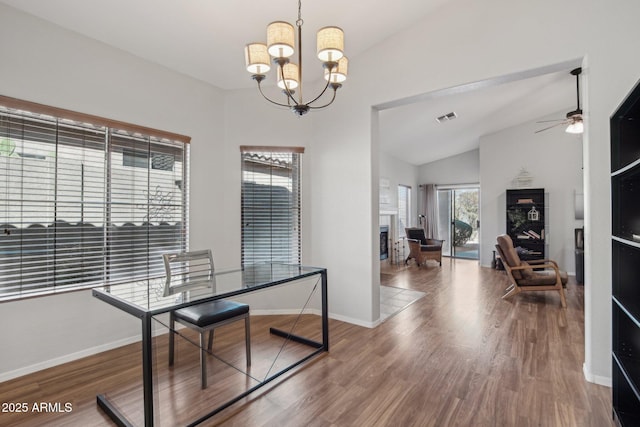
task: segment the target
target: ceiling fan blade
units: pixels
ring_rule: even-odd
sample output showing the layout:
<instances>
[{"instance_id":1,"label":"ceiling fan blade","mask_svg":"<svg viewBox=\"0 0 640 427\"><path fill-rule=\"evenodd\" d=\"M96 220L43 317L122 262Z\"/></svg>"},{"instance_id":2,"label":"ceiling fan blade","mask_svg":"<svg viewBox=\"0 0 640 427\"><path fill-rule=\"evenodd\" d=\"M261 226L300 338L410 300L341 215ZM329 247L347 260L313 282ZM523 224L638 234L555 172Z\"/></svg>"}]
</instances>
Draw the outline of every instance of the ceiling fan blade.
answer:
<instances>
[{"instance_id":1,"label":"ceiling fan blade","mask_svg":"<svg viewBox=\"0 0 640 427\"><path fill-rule=\"evenodd\" d=\"M556 127L561 125L566 124L566 121L562 121L562 122L555 124L539 130L538 130L533 133L539 133L546 130Z\"/></svg>"},{"instance_id":2,"label":"ceiling fan blade","mask_svg":"<svg viewBox=\"0 0 640 427\"><path fill-rule=\"evenodd\" d=\"M536 123L548 123L555 122L564 121L567 119L553 119L555 120L550 120L536 121Z\"/></svg>"}]
</instances>

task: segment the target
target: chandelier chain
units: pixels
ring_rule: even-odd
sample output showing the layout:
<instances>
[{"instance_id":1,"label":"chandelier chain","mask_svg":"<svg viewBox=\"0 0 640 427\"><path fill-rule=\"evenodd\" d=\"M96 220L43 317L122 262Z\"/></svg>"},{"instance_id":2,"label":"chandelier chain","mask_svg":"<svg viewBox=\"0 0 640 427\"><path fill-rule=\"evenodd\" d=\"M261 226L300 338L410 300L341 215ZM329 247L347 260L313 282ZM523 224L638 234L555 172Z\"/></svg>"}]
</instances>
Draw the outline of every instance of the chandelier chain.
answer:
<instances>
[{"instance_id":1,"label":"chandelier chain","mask_svg":"<svg viewBox=\"0 0 640 427\"><path fill-rule=\"evenodd\" d=\"M296 26L301 27L303 24L303 20L301 17L301 0L299 0L298 3L298 18L296 22Z\"/></svg>"}]
</instances>

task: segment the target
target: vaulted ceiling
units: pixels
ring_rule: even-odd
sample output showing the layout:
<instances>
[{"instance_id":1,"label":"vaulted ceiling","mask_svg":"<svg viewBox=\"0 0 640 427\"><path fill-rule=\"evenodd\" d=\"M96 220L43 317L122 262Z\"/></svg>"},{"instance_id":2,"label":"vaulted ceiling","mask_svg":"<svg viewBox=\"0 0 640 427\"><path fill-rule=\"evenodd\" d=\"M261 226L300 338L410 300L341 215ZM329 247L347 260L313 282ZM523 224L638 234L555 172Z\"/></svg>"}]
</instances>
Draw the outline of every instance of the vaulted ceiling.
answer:
<instances>
[{"instance_id":1,"label":"vaulted ceiling","mask_svg":"<svg viewBox=\"0 0 640 427\"><path fill-rule=\"evenodd\" d=\"M243 48L246 43L266 40L266 25L270 22L283 19L293 24L297 18L298 3L292 0L244 0L224 1L179 0L0 0L0 2L60 26L168 68L227 90L252 87L254 83L244 68ZM436 94L417 94L415 99L403 100L385 107L380 114L381 151L413 164L421 164L476 148L479 136L563 110L575 109L575 82L569 74L570 64L564 69L555 69L542 75L499 80L491 84L442 91ZM307 0L302 3L304 64L319 63L315 56L315 32L323 26L336 25L345 30L345 50L350 59L350 67L357 67L357 56L384 40L423 19L451 0L344 1L328 0L317 2ZM458 114L455 120L438 124L434 118L452 112ZM320 79L320 70L317 75L312 75L309 79Z\"/></svg>"}]
</instances>

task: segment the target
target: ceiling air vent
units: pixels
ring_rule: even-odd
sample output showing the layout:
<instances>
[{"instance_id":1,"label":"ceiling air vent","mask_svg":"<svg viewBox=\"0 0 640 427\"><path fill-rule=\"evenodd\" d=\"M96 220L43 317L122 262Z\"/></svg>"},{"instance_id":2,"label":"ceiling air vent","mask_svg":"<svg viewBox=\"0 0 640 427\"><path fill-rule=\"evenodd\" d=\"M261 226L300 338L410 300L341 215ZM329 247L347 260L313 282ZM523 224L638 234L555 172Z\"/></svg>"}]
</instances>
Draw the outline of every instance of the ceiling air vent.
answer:
<instances>
[{"instance_id":1,"label":"ceiling air vent","mask_svg":"<svg viewBox=\"0 0 640 427\"><path fill-rule=\"evenodd\" d=\"M455 119L457 116L455 112L451 112L449 113L436 118L437 123L441 123Z\"/></svg>"}]
</instances>

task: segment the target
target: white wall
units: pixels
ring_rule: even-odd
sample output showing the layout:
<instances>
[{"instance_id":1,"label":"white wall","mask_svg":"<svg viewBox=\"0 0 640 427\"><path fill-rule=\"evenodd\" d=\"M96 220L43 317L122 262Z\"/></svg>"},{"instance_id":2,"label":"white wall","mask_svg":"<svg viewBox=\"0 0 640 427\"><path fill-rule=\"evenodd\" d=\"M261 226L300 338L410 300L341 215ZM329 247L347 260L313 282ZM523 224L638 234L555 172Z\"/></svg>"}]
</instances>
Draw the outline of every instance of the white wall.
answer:
<instances>
[{"instance_id":1,"label":"white wall","mask_svg":"<svg viewBox=\"0 0 640 427\"><path fill-rule=\"evenodd\" d=\"M4 58L0 73L0 93L4 95L192 136L191 215L191 247L212 247L224 264L232 263L226 258L225 247L216 242L229 241L227 227L228 220L219 206L225 199L225 187L216 183L224 182L226 175L226 162L223 143L223 95L217 89L57 27L0 4L0 55ZM0 380L65 361L140 338L140 324L138 320L93 298L89 290L0 304L0 341L4 343L0 352Z\"/></svg>"},{"instance_id":2,"label":"white wall","mask_svg":"<svg viewBox=\"0 0 640 427\"><path fill-rule=\"evenodd\" d=\"M224 150L219 154L225 159L224 175L220 184L224 191L224 200L211 199L208 210L220 211L225 224L225 234L214 241L223 247L223 251L216 252L216 264L232 268L240 266L241 248L241 170L240 145L305 147L305 151L302 157L302 220L301 229L302 235L301 262L305 265L316 265L312 253L312 238L310 225L314 215L313 207L309 195L312 191L314 179L313 171L309 159L313 157L313 149L311 145L312 121L298 118L286 108L275 108L263 99L256 89L225 91L224 114ZM259 293L246 295L238 299L250 304L252 313L292 313L308 296L309 288L298 282L296 284ZM320 313L319 287L309 307ZM280 96L280 91L273 89L274 94ZM312 278L311 282L315 282L319 276Z\"/></svg>"},{"instance_id":3,"label":"white wall","mask_svg":"<svg viewBox=\"0 0 640 427\"><path fill-rule=\"evenodd\" d=\"M622 0L614 4L593 0L568 0L562 3L563 12L557 13L558 3L552 0L532 2L458 0L447 3L436 13L357 57L351 58L350 77L337 103L328 111L314 116L315 137L320 147L314 160L324 182L314 195L317 200L336 198L336 203L349 209L351 219L346 221L334 211L334 204L316 207L323 220L314 226L314 243L320 261L338 276L340 309L354 317L368 319L378 302L370 289L377 286L372 241L359 241L360 246L372 247L372 254L360 253L349 258L349 268L341 262L337 253L328 253L334 238L323 231L332 223L341 223L339 230L360 236L366 233L373 237L378 231L377 219L370 214L377 210L377 184L380 174L366 162L377 159L378 145L370 114L371 107L403 98L585 57L583 79L585 91L584 108L587 118L584 138L585 210L585 374L588 379L604 383L610 382L610 310L611 266L610 261L609 116L640 76L640 56L629 53L633 43L640 38L640 28L635 21L640 14L640 1ZM362 164L361 177L351 176L346 167ZM332 154L339 155L338 173L332 177ZM349 178L348 196L339 187ZM343 251L354 254L359 251L347 244ZM371 308L362 307L361 302L370 298Z\"/></svg>"},{"instance_id":4,"label":"white wall","mask_svg":"<svg viewBox=\"0 0 640 427\"><path fill-rule=\"evenodd\" d=\"M418 167L414 165L410 164L384 153L379 153L379 160L380 168L379 170L380 180L386 180L389 186L386 190L380 187L380 195L381 199L379 204L380 208L379 222L381 226L386 225L390 227L389 240L389 262L395 262L404 254L408 253L408 247L396 246L400 235L405 232L397 227L398 215L398 186L402 185L411 187L410 207L411 206L409 222L403 226L408 227L417 226L418 220L417 208L419 188L418 179ZM389 195L389 204L385 205L382 200L383 191L388 191ZM401 244L406 245L406 243L403 239ZM396 213L390 216L390 212Z\"/></svg>"},{"instance_id":5,"label":"white wall","mask_svg":"<svg viewBox=\"0 0 640 427\"><path fill-rule=\"evenodd\" d=\"M585 375L592 380L606 383L610 378L610 210L608 117L640 76L640 56L631 53L635 41L640 39L640 27L635 22L640 14L640 1L623 0L613 3L596 0L565 0L559 13L557 1L515 2L508 0L460 0L444 4L435 14L351 60L350 76L331 109L310 113L312 136L307 164L314 178L307 201L312 209L310 228L312 263L329 268L330 308L336 317L373 325L378 317L379 265L375 258L374 236L378 236L378 196L379 168L376 113L371 107L398 99L584 57L584 107L587 117L584 139L586 280L585 289ZM226 153L230 148L221 146L223 123L222 99L219 91L43 23L0 6L0 47L4 64L0 68L0 93L35 101L191 135L193 139L192 202L192 240L196 246L215 241L237 239L239 232L224 226L237 220L222 214L214 200L225 200ZM31 347L35 336L60 331L56 317L44 331L26 326L18 344ZM16 305L3 304L0 319L12 325L24 320ZM117 328L107 338L129 335L131 331ZM75 309L73 302L64 300L61 311Z\"/></svg>"},{"instance_id":6,"label":"white wall","mask_svg":"<svg viewBox=\"0 0 640 427\"><path fill-rule=\"evenodd\" d=\"M362 105L354 110L349 109L350 103L343 101L359 96L353 87L346 85L338 92L338 99L330 109L313 112L313 155L310 160L314 178L310 199L313 209L313 217L311 226L313 263L328 267L329 285L329 305L332 317L365 326L374 326L379 317L379 236L378 197L379 164L378 151L371 151L373 132L377 127L370 105ZM359 73L356 68L351 75L355 77Z\"/></svg>"},{"instance_id":7,"label":"white wall","mask_svg":"<svg viewBox=\"0 0 640 427\"><path fill-rule=\"evenodd\" d=\"M72 110L191 136L190 245L192 249L212 248L218 269L239 266L240 260L240 145L307 146L305 159L310 158L312 149L309 145L312 122L271 107L253 90L226 92L76 34L0 4L0 53L7 62L0 69L0 94ZM140 339L140 324L138 320L93 298L89 290L0 304L0 323L13 326L0 332L0 340L8 344L0 354L0 381ZM303 160L303 263L312 264L310 224L313 218L313 205L307 194L311 192L312 174L311 162ZM277 310L272 297L247 297L254 311ZM300 295L292 295L290 287L286 293L292 298L280 305L285 311L297 305ZM318 309L318 298L313 300L313 308ZM300 287L300 293L306 292L306 287Z\"/></svg>"},{"instance_id":8,"label":"white wall","mask_svg":"<svg viewBox=\"0 0 640 427\"><path fill-rule=\"evenodd\" d=\"M419 167L419 184L475 184L479 183L480 177L480 166L479 149L475 149L453 156L428 163Z\"/></svg>"},{"instance_id":9,"label":"white wall","mask_svg":"<svg viewBox=\"0 0 640 427\"><path fill-rule=\"evenodd\" d=\"M389 208L398 209L398 198L397 189L398 185L403 185L411 187L411 205L413 209L411 214L412 216L411 220L413 227L417 221L416 211L418 188L418 167L407 163L392 156L380 152L380 179L388 179L391 196Z\"/></svg>"},{"instance_id":10,"label":"white wall","mask_svg":"<svg viewBox=\"0 0 640 427\"><path fill-rule=\"evenodd\" d=\"M583 220L575 220L574 193L583 191L582 160L582 136L567 134L561 126L538 133L534 132L542 127L534 121L512 127L480 138L480 155L481 213L483 220L481 230L481 265L490 266L496 236L506 232L506 189L515 188L512 182L524 167L533 177L531 188L544 188L547 196L547 213L545 233L548 247L547 257L556 260L563 269L575 275L574 236L574 229L583 225ZM536 120L551 120L564 117L565 112L560 111Z\"/></svg>"},{"instance_id":11,"label":"white wall","mask_svg":"<svg viewBox=\"0 0 640 427\"><path fill-rule=\"evenodd\" d=\"M256 89L229 91L225 93L224 151L220 153L225 162L225 171L222 182L226 197L224 201L213 199L211 209L222 210L226 228L238 233L228 233L224 236L227 256L228 267L240 265L241 243L239 236L241 224L240 208L241 194L241 172L240 145L273 146L290 146L305 147L305 152L302 157L302 216L303 220L302 229L302 261L306 264L312 262L309 223L313 215L313 210L306 195L310 192L313 176L310 159L313 155L310 135L312 131L311 122L305 118L299 119L286 109L275 108L264 100Z\"/></svg>"}]
</instances>

